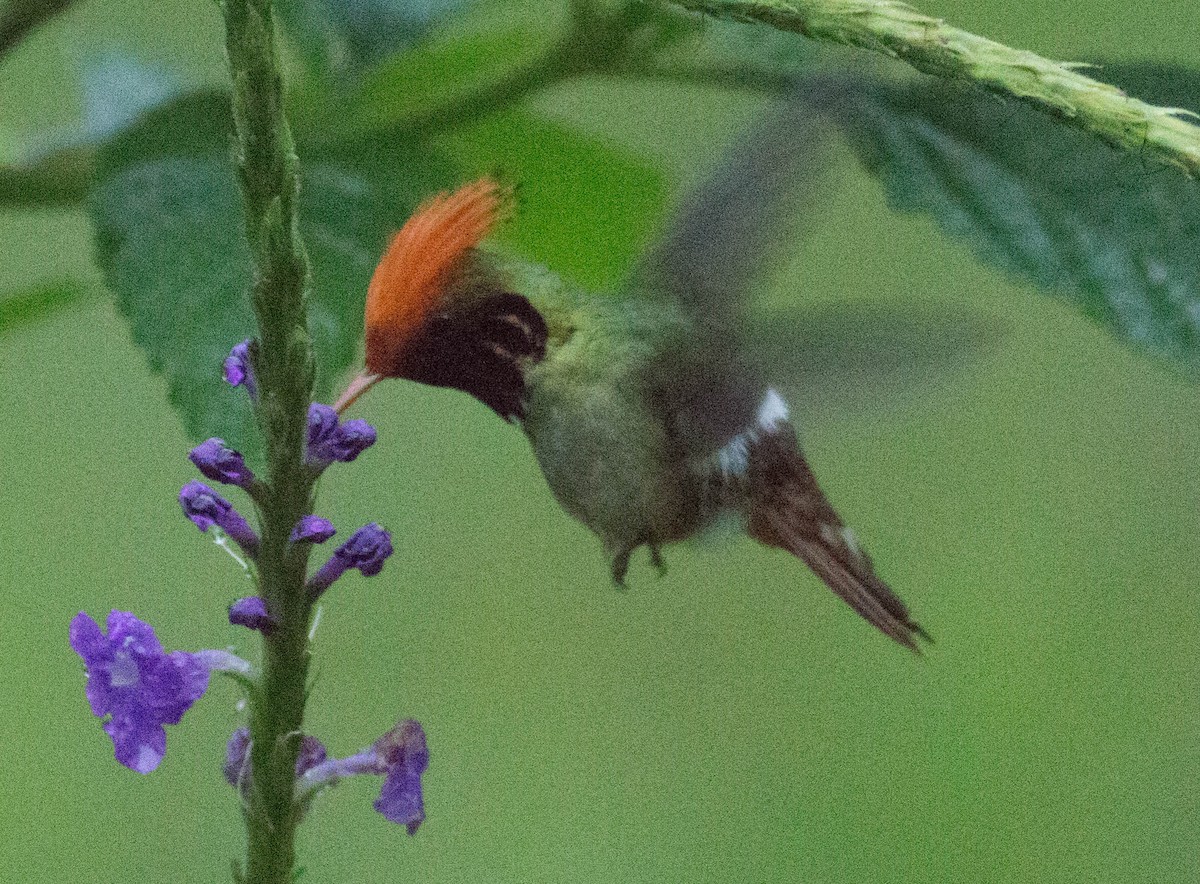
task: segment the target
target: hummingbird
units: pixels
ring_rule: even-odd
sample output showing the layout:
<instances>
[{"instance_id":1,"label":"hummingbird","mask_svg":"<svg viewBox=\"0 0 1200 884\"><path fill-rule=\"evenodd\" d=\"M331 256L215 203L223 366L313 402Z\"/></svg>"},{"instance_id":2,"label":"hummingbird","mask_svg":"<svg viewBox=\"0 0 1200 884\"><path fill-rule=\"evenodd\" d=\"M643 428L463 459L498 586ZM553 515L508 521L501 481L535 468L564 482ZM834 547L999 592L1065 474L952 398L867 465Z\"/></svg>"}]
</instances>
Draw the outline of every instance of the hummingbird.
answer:
<instances>
[{"instance_id":1,"label":"hummingbird","mask_svg":"<svg viewBox=\"0 0 1200 884\"><path fill-rule=\"evenodd\" d=\"M913 652L929 636L876 571L872 561L823 493L801 449L785 400L772 381L770 367L757 364L744 317L748 290L804 198L809 175L787 188L782 183L817 162L824 143L817 132L797 139L797 109L793 105L732 151L711 177L684 201L618 293L586 292L546 268L497 252L482 243L511 210L511 192L488 176L423 202L390 242L369 284L365 310L365 365L334 406L341 413L377 381L394 377L466 392L524 432L550 489L564 509L600 538L611 562L611 578L623 587L632 554L645 545L655 566L663 570L662 547L701 535L719 522L736 521L750 538L796 556L867 622Z\"/></svg>"}]
</instances>

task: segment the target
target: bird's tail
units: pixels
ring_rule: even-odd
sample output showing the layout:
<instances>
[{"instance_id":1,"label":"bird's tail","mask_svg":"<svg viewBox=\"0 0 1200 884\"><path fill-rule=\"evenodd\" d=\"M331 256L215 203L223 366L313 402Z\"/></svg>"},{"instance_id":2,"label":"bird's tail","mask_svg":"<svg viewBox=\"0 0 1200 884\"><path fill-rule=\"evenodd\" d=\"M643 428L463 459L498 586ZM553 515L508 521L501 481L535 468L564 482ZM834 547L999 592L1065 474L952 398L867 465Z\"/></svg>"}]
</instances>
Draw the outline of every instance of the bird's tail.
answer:
<instances>
[{"instance_id":1,"label":"bird's tail","mask_svg":"<svg viewBox=\"0 0 1200 884\"><path fill-rule=\"evenodd\" d=\"M804 561L835 593L881 632L914 651L918 651L917 638L933 640L910 615L906 606L875 572L871 561L827 500L802 454L791 425L782 423L755 438L748 447L749 510L748 534L763 544L784 549Z\"/></svg>"}]
</instances>

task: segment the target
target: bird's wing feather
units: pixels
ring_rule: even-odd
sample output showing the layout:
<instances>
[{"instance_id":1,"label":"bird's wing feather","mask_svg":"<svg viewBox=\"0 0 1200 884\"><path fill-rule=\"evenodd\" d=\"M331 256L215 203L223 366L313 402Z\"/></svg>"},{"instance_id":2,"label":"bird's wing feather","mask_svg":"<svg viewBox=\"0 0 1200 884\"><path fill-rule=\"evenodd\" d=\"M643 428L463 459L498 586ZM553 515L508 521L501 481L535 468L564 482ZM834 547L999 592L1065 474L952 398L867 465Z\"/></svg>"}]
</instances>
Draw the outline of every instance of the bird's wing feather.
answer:
<instances>
[{"instance_id":1,"label":"bird's wing feather","mask_svg":"<svg viewBox=\"0 0 1200 884\"><path fill-rule=\"evenodd\" d=\"M702 183L686 195L667 220L659 237L638 261L628 282L629 288L675 300L701 322L738 325L755 282L778 259L780 247L790 242L807 212L817 201L822 174L827 168L834 129L813 103L797 96L765 114L762 120L733 144Z\"/></svg>"},{"instance_id":2,"label":"bird's wing feather","mask_svg":"<svg viewBox=\"0 0 1200 884\"><path fill-rule=\"evenodd\" d=\"M728 150L711 175L685 198L666 223L659 238L638 262L629 280L628 289L677 305L694 325L695 334L661 361L655 383L673 412L678 435L690 452L703 457L716 451L752 422L767 386L746 341L745 314L755 280L769 270L782 245L792 240L807 207L815 202L819 178L825 166L832 130L811 104L797 98L769 111L764 120Z\"/></svg>"}]
</instances>

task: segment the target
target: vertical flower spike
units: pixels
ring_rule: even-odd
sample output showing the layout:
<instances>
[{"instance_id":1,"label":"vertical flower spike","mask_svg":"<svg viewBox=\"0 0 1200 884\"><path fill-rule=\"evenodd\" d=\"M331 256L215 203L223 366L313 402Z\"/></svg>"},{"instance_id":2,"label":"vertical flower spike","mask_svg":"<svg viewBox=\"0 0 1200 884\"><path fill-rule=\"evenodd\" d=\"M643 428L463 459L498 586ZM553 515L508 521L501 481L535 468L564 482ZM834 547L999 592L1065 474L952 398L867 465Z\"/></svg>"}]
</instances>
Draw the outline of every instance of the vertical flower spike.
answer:
<instances>
[{"instance_id":1,"label":"vertical flower spike","mask_svg":"<svg viewBox=\"0 0 1200 884\"><path fill-rule=\"evenodd\" d=\"M393 552L390 534L374 522L357 530L346 542L336 549L330 559L309 580L307 586L310 599L315 600L348 569L356 568L365 576L372 576L380 572L384 562Z\"/></svg>"},{"instance_id":2,"label":"vertical flower spike","mask_svg":"<svg viewBox=\"0 0 1200 884\"><path fill-rule=\"evenodd\" d=\"M223 440L213 437L189 451L189 459L205 477L213 481L234 485L249 490L255 481L254 473L245 465L243 457L240 453L227 447Z\"/></svg>"},{"instance_id":3,"label":"vertical flower spike","mask_svg":"<svg viewBox=\"0 0 1200 884\"><path fill-rule=\"evenodd\" d=\"M253 370L252 360L250 355L251 339L247 339L233 347L228 357L224 360L223 369L225 380L232 386L244 386L251 399L257 398L257 388Z\"/></svg>"},{"instance_id":4,"label":"vertical flower spike","mask_svg":"<svg viewBox=\"0 0 1200 884\"><path fill-rule=\"evenodd\" d=\"M72 621L70 627L70 646L83 660L87 669L87 696L93 715L106 719L103 728L113 742L116 759L131 770L145 774L155 770L164 757L166 749L165 724L177 724L185 713L206 691L209 681L209 668L200 656L179 651L166 654L150 626L129 613L115 610L108 615L106 636L92 618L81 611Z\"/></svg>"},{"instance_id":5,"label":"vertical flower spike","mask_svg":"<svg viewBox=\"0 0 1200 884\"><path fill-rule=\"evenodd\" d=\"M462 270L467 256L495 228L507 210L510 194L495 181L486 177L467 184L450 194L441 193L423 203L394 237L376 269L368 288L365 313L366 372L384 377L397 375L400 354L405 342L424 322L454 276Z\"/></svg>"},{"instance_id":6,"label":"vertical flower spike","mask_svg":"<svg viewBox=\"0 0 1200 884\"><path fill-rule=\"evenodd\" d=\"M243 517L234 509L230 503L205 484L193 481L181 488L179 500L184 513L202 533L215 525L227 534L252 558L256 557L260 539Z\"/></svg>"}]
</instances>

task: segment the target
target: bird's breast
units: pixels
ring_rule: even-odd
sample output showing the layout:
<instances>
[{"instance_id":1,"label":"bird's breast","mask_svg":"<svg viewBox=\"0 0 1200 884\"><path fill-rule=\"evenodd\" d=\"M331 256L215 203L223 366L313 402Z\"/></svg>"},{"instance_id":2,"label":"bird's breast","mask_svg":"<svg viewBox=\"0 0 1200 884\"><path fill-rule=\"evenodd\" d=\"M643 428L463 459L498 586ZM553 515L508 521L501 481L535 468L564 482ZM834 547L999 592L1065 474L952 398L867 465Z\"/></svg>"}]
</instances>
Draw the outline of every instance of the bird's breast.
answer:
<instances>
[{"instance_id":1,"label":"bird's breast","mask_svg":"<svg viewBox=\"0 0 1200 884\"><path fill-rule=\"evenodd\" d=\"M662 352L662 335L647 310L631 321L607 311L584 311L576 318L574 334L564 344L549 349L544 361L530 367L527 377L527 405L522 423L550 488L566 510L602 538L612 548L678 540L698 530L703 492L656 393L652 369Z\"/></svg>"}]
</instances>

